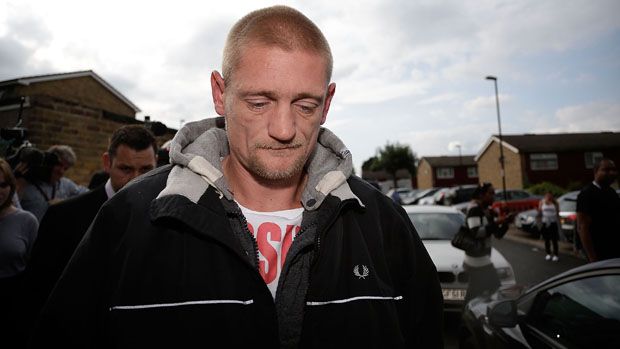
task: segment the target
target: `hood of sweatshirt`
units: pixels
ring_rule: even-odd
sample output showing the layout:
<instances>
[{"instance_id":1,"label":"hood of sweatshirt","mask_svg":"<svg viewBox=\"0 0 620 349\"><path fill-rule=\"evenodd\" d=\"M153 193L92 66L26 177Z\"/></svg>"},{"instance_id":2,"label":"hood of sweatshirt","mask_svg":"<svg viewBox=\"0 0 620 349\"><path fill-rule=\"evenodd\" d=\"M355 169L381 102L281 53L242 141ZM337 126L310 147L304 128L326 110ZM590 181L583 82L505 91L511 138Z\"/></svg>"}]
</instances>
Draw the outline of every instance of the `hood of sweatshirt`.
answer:
<instances>
[{"instance_id":1,"label":"hood of sweatshirt","mask_svg":"<svg viewBox=\"0 0 620 349\"><path fill-rule=\"evenodd\" d=\"M196 203L211 185L219 194L229 200L233 200L233 195L230 190L222 169L222 160L230 154L226 132L223 128L225 120L221 117L216 117L187 124L177 132L170 144L169 153L170 161L174 166L170 173L165 187L160 193L158 197L169 195L181 195ZM341 200L356 199L361 207L362 203L352 192L347 182L347 178L352 174L353 167L351 154L339 138L327 129L322 127L319 131L316 147L306 163L305 169L308 175L308 180L302 194L302 204L306 210L314 210L319 207L327 195L331 194Z\"/></svg>"}]
</instances>

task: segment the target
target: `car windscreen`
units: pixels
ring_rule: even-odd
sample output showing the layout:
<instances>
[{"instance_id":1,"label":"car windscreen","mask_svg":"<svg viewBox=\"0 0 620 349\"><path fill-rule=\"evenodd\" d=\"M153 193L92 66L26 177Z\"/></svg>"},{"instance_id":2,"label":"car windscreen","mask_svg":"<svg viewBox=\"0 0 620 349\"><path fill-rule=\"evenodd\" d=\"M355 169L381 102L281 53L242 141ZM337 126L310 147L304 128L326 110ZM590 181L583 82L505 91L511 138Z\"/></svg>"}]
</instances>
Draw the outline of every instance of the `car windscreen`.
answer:
<instances>
[{"instance_id":1,"label":"car windscreen","mask_svg":"<svg viewBox=\"0 0 620 349\"><path fill-rule=\"evenodd\" d=\"M409 213L409 217L422 240L451 240L458 231L460 227L464 224L464 216L458 213Z\"/></svg>"}]
</instances>

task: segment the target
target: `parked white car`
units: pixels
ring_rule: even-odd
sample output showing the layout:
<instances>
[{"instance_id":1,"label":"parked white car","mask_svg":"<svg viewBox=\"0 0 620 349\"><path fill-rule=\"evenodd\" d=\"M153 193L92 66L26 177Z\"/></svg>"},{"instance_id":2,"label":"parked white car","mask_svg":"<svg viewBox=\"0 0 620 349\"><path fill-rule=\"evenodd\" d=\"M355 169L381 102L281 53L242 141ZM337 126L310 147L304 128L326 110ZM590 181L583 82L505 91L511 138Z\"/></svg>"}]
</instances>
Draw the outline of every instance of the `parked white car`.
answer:
<instances>
[{"instance_id":1,"label":"parked white car","mask_svg":"<svg viewBox=\"0 0 620 349\"><path fill-rule=\"evenodd\" d=\"M417 231L436 267L438 272L444 299L444 310L457 312L462 310L468 284L468 273L463 269L464 251L454 248L451 244L451 239L465 222L465 215L452 207L429 205L422 206L418 205L403 206ZM516 283L512 266L499 251L493 248L491 254L491 258L503 286L513 285Z\"/></svg>"}]
</instances>

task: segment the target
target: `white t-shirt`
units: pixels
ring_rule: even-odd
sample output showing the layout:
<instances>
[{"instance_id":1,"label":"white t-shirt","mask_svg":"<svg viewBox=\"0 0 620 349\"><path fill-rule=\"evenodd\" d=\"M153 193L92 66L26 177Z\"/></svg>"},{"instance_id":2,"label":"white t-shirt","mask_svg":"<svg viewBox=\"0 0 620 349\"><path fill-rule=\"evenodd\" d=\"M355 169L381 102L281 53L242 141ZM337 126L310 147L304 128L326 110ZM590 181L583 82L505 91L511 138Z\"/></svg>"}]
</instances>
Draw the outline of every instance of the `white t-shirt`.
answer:
<instances>
[{"instance_id":1,"label":"white t-shirt","mask_svg":"<svg viewBox=\"0 0 620 349\"><path fill-rule=\"evenodd\" d=\"M541 200L539 206L542 213L542 223L548 226L553 223L557 223L557 217L558 213L556 207L553 203L546 203L545 200Z\"/></svg>"},{"instance_id":2,"label":"white t-shirt","mask_svg":"<svg viewBox=\"0 0 620 349\"><path fill-rule=\"evenodd\" d=\"M259 271L275 299L278 281L289 249L294 239L300 231L303 211L303 208L294 209L272 212L260 212L254 211L239 205L248 223L248 229L253 235L257 243L259 258Z\"/></svg>"}]
</instances>

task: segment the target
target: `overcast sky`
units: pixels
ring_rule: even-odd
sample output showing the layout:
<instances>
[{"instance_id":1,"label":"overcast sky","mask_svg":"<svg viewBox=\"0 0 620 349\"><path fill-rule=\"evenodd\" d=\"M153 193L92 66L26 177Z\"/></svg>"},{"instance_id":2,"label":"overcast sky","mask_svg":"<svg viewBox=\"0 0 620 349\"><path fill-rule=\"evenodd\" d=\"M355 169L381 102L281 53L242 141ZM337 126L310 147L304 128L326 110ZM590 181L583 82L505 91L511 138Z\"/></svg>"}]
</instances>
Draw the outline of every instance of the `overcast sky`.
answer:
<instances>
[{"instance_id":1,"label":"overcast sky","mask_svg":"<svg viewBox=\"0 0 620 349\"><path fill-rule=\"evenodd\" d=\"M0 0L0 80L36 75L92 69L142 109L139 119L147 115L176 129L184 122L214 116L209 80L211 70L220 70L223 41L232 24L249 11L277 3L285 3L302 11L321 28L330 43L334 56L334 81L338 85L326 126L339 135L351 150L358 171L362 163L388 142L408 144L418 156L459 155L455 144L460 144L463 155L477 153L490 135L498 132L493 83L484 77L492 74L498 77L503 134L620 130L620 0L567 1L416 1L412 0L352 1L317 0L305 1L128 1Z\"/></svg>"}]
</instances>

